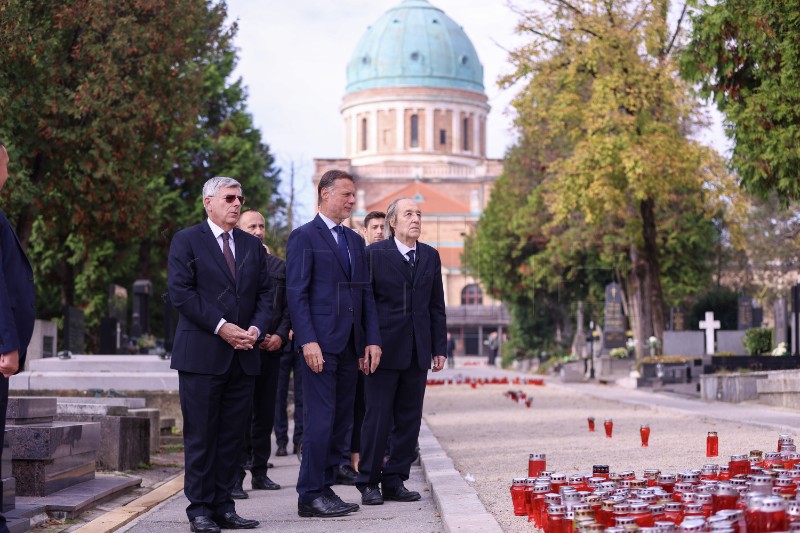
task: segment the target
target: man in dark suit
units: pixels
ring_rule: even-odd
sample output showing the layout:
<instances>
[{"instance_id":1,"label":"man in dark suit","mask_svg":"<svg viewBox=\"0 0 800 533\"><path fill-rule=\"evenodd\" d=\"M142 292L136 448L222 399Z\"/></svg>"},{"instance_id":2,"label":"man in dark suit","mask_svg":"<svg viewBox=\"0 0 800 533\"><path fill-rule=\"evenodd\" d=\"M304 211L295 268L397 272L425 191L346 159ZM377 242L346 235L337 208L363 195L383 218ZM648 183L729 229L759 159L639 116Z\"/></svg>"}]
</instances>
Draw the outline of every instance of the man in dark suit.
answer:
<instances>
[{"instance_id":1,"label":"man in dark suit","mask_svg":"<svg viewBox=\"0 0 800 533\"><path fill-rule=\"evenodd\" d=\"M203 201L208 218L205 222L179 231L172 239L168 262L168 285L170 300L180 314L172 352L171 367L179 371L179 394L183 419L185 462L185 495L190 502L187 513L192 531L206 533L227 529L250 529L258 526L258 521L245 519L237 515L231 493L236 482L245 429L251 410L254 381L260 370L259 352L253 349L271 321L271 294L266 255L261 242L255 237L235 227L244 200L240 184L232 178L216 177L207 181L203 188Z\"/></svg>"},{"instance_id":2,"label":"man in dark suit","mask_svg":"<svg viewBox=\"0 0 800 533\"><path fill-rule=\"evenodd\" d=\"M343 462L337 473L337 483L351 485L356 484L361 438L361 433L365 410L363 373L359 373L357 381L353 424L350 439L349 454L343 458ZM365 216L362 231L367 246L384 239L385 219L385 213L378 211L372 211Z\"/></svg>"},{"instance_id":3,"label":"man in dark suit","mask_svg":"<svg viewBox=\"0 0 800 533\"><path fill-rule=\"evenodd\" d=\"M305 362L295 348L293 340L293 333L290 329L289 341L285 346L280 360L274 429L277 447L276 456L288 456L287 446L289 441L288 428L288 417L287 404L290 378L293 382L293 419L294 425L292 437L293 448L291 453L299 455L301 448L301 440L303 431L302 408L303 403L302 396L302 366Z\"/></svg>"},{"instance_id":4,"label":"man in dark suit","mask_svg":"<svg viewBox=\"0 0 800 533\"><path fill-rule=\"evenodd\" d=\"M302 351L306 364L303 368L304 431L302 439L302 457L297 486L298 498L298 514L303 517L329 517L342 516L358 509L358 505L343 502L329 486L335 483L343 446L352 427L356 378L359 363L375 371L380 361L380 337L362 238L341 223L350 216L355 200L355 184L351 175L341 171L328 171L322 177L318 186L318 215L310 222L294 230L289 237L287 249L287 297L296 344Z\"/></svg>"},{"instance_id":5,"label":"man in dark suit","mask_svg":"<svg viewBox=\"0 0 800 533\"><path fill-rule=\"evenodd\" d=\"M427 372L433 362L433 371L442 370L446 359L446 319L440 256L435 249L418 241L421 230L421 211L414 201L405 198L393 201L386 213L392 238L370 245L367 253L384 350L380 367L364 379L366 411L362 429L361 448L357 486L362 494L362 504L378 505L387 500L408 502L419 500L420 494L405 487L403 482L408 479L420 428ZM389 436L391 440L391 454L384 466L383 459Z\"/></svg>"},{"instance_id":6,"label":"man in dark suit","mask_svg":"<svg viewBox=\"0 0 800 533\"><path fill-rule=\"evenodd\" d=\"M0 427L0 454L2 452L9 388L9 378L24 367L27 348L32 336L35 319L35 292L32 268L20 243L6 215L0 209L0 265L2 272L0 279L0 375L0 410L2 423ZM8 179L7 165L10 159L5 147L0 141L0 192ZM8 531L5 517L0 513L0 532Z\"/></svg>"},{"instance_id":7,"label":"man in dark suit","mask_svg":"<svg viewBox=\"0 0 800 533\"><path fill-rule=\"evenodd\" d=\"M267 256L268 271L272 293L272 318L259 348L261 363L261 370L255 381L252 410L252 423L246 428L244 452L238 480L232 495L235 499L244 499L248 497L242 486L245 475L245 467L249 468L252 474L251 483L252 490L279 490L280 485L272 481L267 475L267 466L271 451L271 434L274 422L279 367L283 345L288 341L290 326L289 314L285 296L285 279L286 273L284 261L269 253L268 247L264 244L264 252ZM242 213L237 226L263 242L266 231L265 217L253 210Z\"/></svg>"}]
</instances>

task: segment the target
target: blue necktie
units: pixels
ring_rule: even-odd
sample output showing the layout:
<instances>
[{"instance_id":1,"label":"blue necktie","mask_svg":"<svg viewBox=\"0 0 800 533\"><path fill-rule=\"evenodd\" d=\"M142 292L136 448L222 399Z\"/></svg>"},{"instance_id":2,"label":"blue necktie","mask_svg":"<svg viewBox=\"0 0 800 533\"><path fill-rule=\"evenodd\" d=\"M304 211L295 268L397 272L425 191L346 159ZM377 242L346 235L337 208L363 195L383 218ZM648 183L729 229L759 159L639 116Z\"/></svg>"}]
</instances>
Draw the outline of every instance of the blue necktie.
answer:
<instances>
[{"instance_id":1,"label":"blue necktie","mask_svg":"<svg viewBox=\"0 0 800 533\"><path fill-rule=\"evenodd\" d=\"M348 276L349 277L351 268L350 259L346 238L344 233L344 229L341 225L337 225L336 229L338 237L337 239L339 251L345 265Z\"/></svg>"}]
</instances>

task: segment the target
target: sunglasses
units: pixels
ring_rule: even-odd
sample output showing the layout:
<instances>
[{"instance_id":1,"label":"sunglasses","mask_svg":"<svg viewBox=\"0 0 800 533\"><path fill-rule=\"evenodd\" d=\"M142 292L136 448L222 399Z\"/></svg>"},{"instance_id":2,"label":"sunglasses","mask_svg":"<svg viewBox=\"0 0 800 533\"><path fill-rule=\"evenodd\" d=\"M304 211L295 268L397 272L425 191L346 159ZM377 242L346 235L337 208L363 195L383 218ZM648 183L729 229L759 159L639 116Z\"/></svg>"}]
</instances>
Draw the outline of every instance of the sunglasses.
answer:
<instances>
[{"instance_id":1,"label":"sunglasses","mask_svg":"<svg viewBox=\"0 0 800 533\"><path fill-rule=\"evenodd\" d=\"M234 202L234 200L238 199L240 204L244 205L245 201L245 197L244 196L232 195L223 195L225 196L220 197L224 199L226 203L230 204Z\"/></svg>"}]
</instances>

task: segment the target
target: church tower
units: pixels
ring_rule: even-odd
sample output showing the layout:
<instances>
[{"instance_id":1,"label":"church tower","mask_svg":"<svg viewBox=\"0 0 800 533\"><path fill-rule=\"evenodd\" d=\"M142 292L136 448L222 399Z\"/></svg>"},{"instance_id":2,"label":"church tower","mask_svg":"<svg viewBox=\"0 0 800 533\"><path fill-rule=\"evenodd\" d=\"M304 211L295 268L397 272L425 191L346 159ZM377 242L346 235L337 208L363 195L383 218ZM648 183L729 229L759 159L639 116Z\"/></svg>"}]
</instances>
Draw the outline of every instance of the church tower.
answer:
<instances>
[{"instance_id":1,"label":"church tower","mask_svg":"<svg viewBox=\"0 0 800 533\"><path fill-rule=\"evenodd\" d=\"M459 353L483 354L483 341L488 332L506 328L509 321L504 309L487 295L462 265L465 236L472 231L489 198L494 182L502 171L502 161L486 159L486 120L490 110L483 84L483 68L473 45L461 26L441 10L425 0L405 0L385 13L363 34L347 66L347 83L341 107L344 125L344 159L315 159L314 195L319 178L328 170L339 169L351 173L356 179L357 201L350 226L358 229L368 211L385 211L391 201L398 197L409 197L418 202L423 213L423 232L420 240L437 248L442 258L449 330L461 341Z\"/></svg>"}]
</instances>

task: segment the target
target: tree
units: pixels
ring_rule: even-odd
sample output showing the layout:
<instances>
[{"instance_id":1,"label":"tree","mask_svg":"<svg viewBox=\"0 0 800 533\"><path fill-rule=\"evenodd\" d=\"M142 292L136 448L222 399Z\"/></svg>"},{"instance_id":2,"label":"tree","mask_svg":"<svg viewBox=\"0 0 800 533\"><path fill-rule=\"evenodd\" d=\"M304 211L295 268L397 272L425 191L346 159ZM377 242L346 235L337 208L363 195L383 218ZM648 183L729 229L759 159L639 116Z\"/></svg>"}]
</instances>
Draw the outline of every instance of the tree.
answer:
<instances>
[{"instance_id":1,"label":"tree","mask_svg":"<svg viewBox=\"0 0 800 533\"><path fill-rule=\"evenodd\" d=\"M4 89L0 95L0 135L6 141L13 159L8 212L34 264L40 317L60 316L63 304L83 307L90 329L104 313L108 283L128 284L138 277L164 277L163 257L173 232L191 220L200 221L198 181L213 171L238 173L255 205L266 210L280 207L271 199L279 176L272 157L246 111L241 83L227 81L235 63L232 41L236 26L225 26L225 3L200 0L91 0L36 2L9 0L0 4L0 84ZM198 147L214 150L203 154Z\"/></svg>"},{"instance_id":2,"label":"tree","mask_svg":"<svg viewBox=\"0 0 800 533\"><path fill-rule=\"evenodd\" d=\"M795 148L800 142L800 95L797 90L800 80L800 5L796 2L776 2L768 0L723 0L714 2L702 1L692 19L693 25L691 40L682 58L682 71L689 80L699 83L703 94L712 97L725 117L726 133L734 142L731 164L745 189L763 198L775 191L783 202L800 199L800 155Z\"/></svg>"},{"instance_id":3,"label":"tree","mask_svg":"<svg viewBox=\"0 0 800 533\"><path fill-rule=\"evenodd\" d=\"M520 32L530 37L530 42L510 54L516 71L502 81L508 86L523 81L524 87L512 103L517 114L515 123L526 146L539 145L535 163L543 176L529 197L527 211L538 209L547 213L534 218L547 244L536 257L537 270L550 284L579 279L578 271L586 272L586 266L613 273L622 283L639 355L643 354L645 338L663 335L665 302L686 294L708 275L708 260L715 236L712 221L725 207L717 201L719 192L728 187L723 166L715 153L688 138L695 124L695 103L688 88L679 79L673 56L681 26L667 30L667 1L599 0L549 0L547 11L521 11Z\"/></svg>"}]
</instances>

